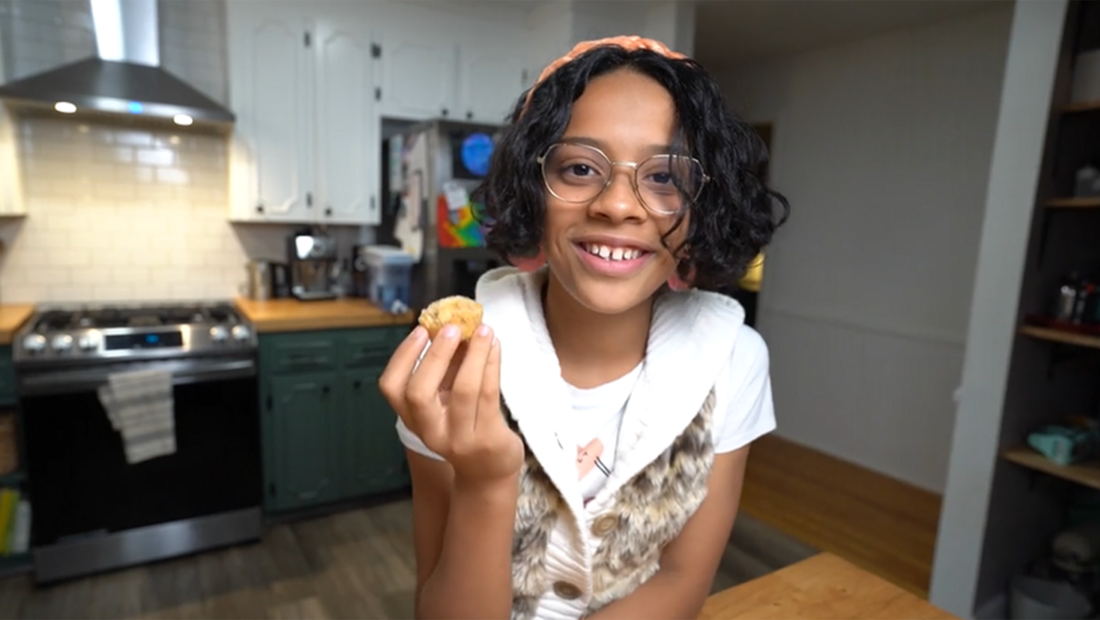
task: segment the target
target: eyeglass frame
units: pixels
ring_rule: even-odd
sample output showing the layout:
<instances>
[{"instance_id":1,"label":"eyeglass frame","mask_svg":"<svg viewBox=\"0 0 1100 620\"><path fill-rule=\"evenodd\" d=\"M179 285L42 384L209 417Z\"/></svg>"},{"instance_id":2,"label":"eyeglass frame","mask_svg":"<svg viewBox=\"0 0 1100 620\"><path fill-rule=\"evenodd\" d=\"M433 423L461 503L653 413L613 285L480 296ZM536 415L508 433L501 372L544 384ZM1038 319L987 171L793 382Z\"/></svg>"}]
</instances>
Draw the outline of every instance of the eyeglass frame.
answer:
<instances>
[{"instance_id":1,"label":"eyeglass frame","mask_svg":"<svg viewBox=\"0 0 1100 620\"><path fill-rule=\"evenodd\" d=\"M553 190L546 174L545 166L547 155L555 148L561 146L579 146L599 153L609 164L613 168L617 166L625 166L631 168L634 172L630 177L631 186L638 201L646 210L656 215L665 216L678 215L684 211L684 207L677 211L666 212L657 210L650 206L642 196L637 181L637 173L640 167L652 159L659 157L675 157L688 159L697 165L702 176L699 187L694 196L688 199L688 207L696 202L704 187L712 178L707 174L698 158L670 153L661 153L655 154L639 162L613 160L602 150L594 146L577 142L559 141L548 146L543 153L536 158L545 187L555 198L571 204L580 204L593 201L600 197L610 186L614 178L611 173L603 186L590 198L582 200L569 200L562 197Z\"/></svg>"}]
</instances>

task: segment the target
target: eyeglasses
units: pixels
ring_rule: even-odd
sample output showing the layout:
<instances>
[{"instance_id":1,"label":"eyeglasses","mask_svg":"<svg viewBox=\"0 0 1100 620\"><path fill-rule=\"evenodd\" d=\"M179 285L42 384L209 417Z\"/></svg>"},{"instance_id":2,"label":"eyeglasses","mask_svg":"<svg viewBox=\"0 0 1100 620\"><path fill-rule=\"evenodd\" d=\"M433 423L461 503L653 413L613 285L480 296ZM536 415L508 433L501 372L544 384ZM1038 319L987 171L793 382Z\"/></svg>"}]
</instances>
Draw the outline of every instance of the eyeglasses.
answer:
<instances>
[{"instance_id":1,"label":"eyeglasses","mask_svg":"<svg viewBox=\"0 0 1100 620\"><path fill-rule=\"evenodd\" d=\"M697 199L704 185L709 179L698 160L684 155L658 154L640 162L613 161L599 149L591 146L567 142L554 144L538 159L546 186L552 195L563 201L571 203L585 203L594 200L611 185L613 166L626 166L634 169L631 185L644 208L657 215L674 215L680 213Z\"/></svg>"}]
</instances>

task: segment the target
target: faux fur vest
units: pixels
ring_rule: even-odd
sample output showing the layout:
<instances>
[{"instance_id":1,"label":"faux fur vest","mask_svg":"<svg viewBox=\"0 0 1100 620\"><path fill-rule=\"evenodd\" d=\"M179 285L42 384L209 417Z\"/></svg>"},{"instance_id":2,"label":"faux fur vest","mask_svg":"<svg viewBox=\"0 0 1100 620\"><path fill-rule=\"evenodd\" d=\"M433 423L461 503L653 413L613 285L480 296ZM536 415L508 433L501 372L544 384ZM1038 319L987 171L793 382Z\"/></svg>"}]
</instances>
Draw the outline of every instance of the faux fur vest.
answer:
<instances>
[{"instance_id":1,"label":"faux fur vest","mask_svg":"<svg viewBox=\"0 0 1100 620\"><path fill-rule=\"evenodd\" d=\"M607 511L596 520L592 534L599 541L591 565L592 595L588 609L589 614L632 592L657 572L661 553L667 543L676 537L704 500L714 456L711 423L716 400L713 388L695 418L664 452L618 489ZM547 545L560 517L572 522L562 496L528 448L526 460L521 473L520 494L516 515L512 556L513 592L513 620L532 619L541 596L552 589L565 596L581 594L574 584L550 584L546 568ZM513 430L522 435L506 406L505 413Z\"/></svg>"}]
</instances>

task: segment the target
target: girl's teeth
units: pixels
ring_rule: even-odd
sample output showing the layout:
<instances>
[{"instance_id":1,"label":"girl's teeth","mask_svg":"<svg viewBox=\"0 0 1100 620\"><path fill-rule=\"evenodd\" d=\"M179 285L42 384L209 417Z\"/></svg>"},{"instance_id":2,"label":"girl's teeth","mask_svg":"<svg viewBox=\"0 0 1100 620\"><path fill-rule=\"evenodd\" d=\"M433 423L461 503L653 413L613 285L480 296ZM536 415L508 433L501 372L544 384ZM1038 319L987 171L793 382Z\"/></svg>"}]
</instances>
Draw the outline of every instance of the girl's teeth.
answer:
<instances>
[{"instance_id":1,"label":"girl's teeth","mask_svg":"<svg viewBox=\"0 0 1100 620\"><path fill-rule=\"evenodd\" d=\"M606 260L618 261L623 260L631 260L637 258L641 255L641 251L636 249L612 248L605 246L594 244L586 244L585 250L594 255L599 256Z\"/></svg>"}]
</instances>

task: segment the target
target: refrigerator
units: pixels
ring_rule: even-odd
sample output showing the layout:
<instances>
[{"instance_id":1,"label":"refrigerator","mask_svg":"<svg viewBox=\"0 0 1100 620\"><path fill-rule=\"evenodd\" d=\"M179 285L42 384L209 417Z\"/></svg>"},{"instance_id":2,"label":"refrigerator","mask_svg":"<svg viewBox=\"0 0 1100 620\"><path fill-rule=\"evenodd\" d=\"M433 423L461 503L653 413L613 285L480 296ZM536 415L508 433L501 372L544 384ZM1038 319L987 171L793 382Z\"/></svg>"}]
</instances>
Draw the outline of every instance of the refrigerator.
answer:
<instances>
[{"instance_id":1,"label":"refrigerator","mask_svg":"<svg viewBox=\"0 0 1100 620\"><path fill-rule=\"evenodd\" d=\"M376 243L399 246L414 257L410 295L412 308L417 311L436 299L451 295L474 297L477 280L485 271L506 264L485 247L482 207L471 196L485 177L493 149L499 137L500 126L443 119L419 123L405 123L387 120L383 122L382 169L383 214L381 223L376 232Z\"/></svg>"}]
</instances>

